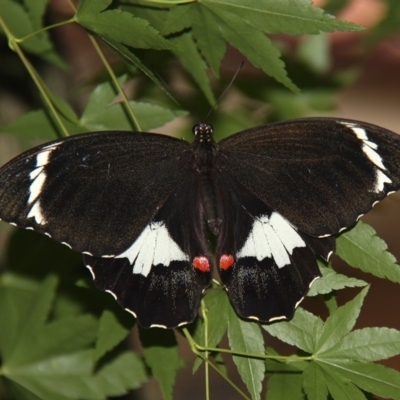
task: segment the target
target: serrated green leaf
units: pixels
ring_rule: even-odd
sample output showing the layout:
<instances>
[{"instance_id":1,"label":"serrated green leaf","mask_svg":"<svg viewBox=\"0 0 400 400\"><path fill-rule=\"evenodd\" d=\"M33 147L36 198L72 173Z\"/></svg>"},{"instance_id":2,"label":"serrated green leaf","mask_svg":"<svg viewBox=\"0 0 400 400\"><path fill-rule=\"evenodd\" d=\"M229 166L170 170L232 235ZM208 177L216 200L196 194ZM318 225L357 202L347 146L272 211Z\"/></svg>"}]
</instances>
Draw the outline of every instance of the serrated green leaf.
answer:
<instances>
[{"instance_id":1,"label":"serrated green leaf","mask_svg":"<svg viewBox=\"0 0 400 400\"><path fill-rule=\"evenodd\" d=\"M4 392L8 395L7 400L11 397L11 399L20 400L44 400L22 386L14 382L7 379L0 379L0 386L4 388ZM56 400L69 400L67 399L63 399L59 398ZM3 391L0 392L2 395Z\"/></svg>"},{"instance_id":2,"label":"serrated green leaf","mask_svg":"<svg viewBox=\"0 0 400 400\"><path fill-rule=\"evenodd\" d=\"M269 400L280 400L284 399L297 400L303 400L304 396L302 387L303 385L303 377L300 372L294 373L292 371L287 373L277 373L272 375L268 380L267 385L267 389L266 398Z\"/></svg>"},{"instance_id":3,"label":"serrated green leaf","mask_svg":"<svg viewBox=\"0 0 400 400\"><path fill-rule=\"evenodd\" d=\"M50 38L48 31L40 31L43 27L43 21L45 12L48 5L48 0L24 0L23 2L33 29L36 33L35 36L43 42L43 46L48 49L39 54L41 57L63 69L67 68L66 64L60 57L56 52Z\"/></svg>"},{"instance_id":4,"label":"serrated green leaf","mask_svg":"<svg viewBox=\"0 0 400 400\"><path fill-rule=\"evenodd\" d=\"M265 372L265 363L263 359L251 358L251 355L264 355L264 340L259 325L255 323L244 321L238 317L232 308L226 316L228 323L228 338L231 350L234 352L244 352L250 356L234 356L233 360L237 368L242 380L245 384L250 394L252 399L260 399L260 395Z\"/></svg>"},{"instance_id":5,"label":"serrated green leaf","mask_svg":"<svg viewBox=\"0 0 400 400\"><path fill-rule=\"evenodd\" d=\"M1 0L1 17L9 29L16 38L23 38L33 33L36 29L33 25L37 25L39 21L37 19L32 23L31 19L32 15L27 13L23 6L14 1L8 0ZM55 63L60 66L64 65L60 58L54 53L52 45L48 38L48 33L42 32L32 36L22 42L21 46L27 51L37 55Z\"/></svg>"},{"instance_id":6,"label":"serrated green leaf","mask_svg":"<svg viewBox=\"0 0 400 400\"><path fill-rule=\"evenodd\" d=\"M273 34L278 34L283 33L292 35L317 34L321 32L344 31L358 31L365 28L349 22L338 20L333 16L325 13L323 9L314 7L311 0L287 0L278 2L274 0L264 0L261 2L257 0L210 0L205 3L211 8L222 15L229 12L239 16L248 24L253 26L263 32Z\"/></svg>"},{"instance_id":7,"label":"serrated green leaf","mask_svg":"<svg viewBox=\"0 0 400 400\"><path fill-rule=\"evenodd\" d=\"M131 65L140 70L159 87L169 97L175 102L176 102L172 95L167 91L165 87L150 69L146 67L136 55L128 48L122 44L114 40L105 37L101 37L101 40L105 42L108 45L116 52L120 55Z\"/></svg>"},{"instance_id":8,"label":"serrated green leaf","mask_svg":"<svg viewBox=\"0 0 400 400\"><path fill-rule=\"evenodd\" d=\"M228 322L226 318L221 318L221 315L226 315L230 312L231 306L227 295L224 290L211 290L205 295L204 300L207 309L208 327L208 332L207 343L208 347L213 348L217 347L221 341L227 330ZM203 323L196 332L194 338L200 345L205 346L204 330L205 326ZM202 358L197 358L193 367L193 373L197 371L198 367L202 364Z\"/></svg>"},{"instance_id":9,"label":"serrated green leaf","mask_svg":"<svg viewBox=\"0 0 400 400\"><path fill-rule=\"evenodd\" d=\"M221 13L213 9L213 14L214 22L219 28L223 36L231 45L235 47L255 66L259 68L290 89L297 92L298 88L291 81L286 72L284 62L280 59L281 55L279 51L273 44L271 40L262 32L257 29L252 25L244 23L241 16L227 12Z\"/></svg>"},{"instance_id":10,"label":"serrated green leaf","mask_svg":"<svg viewBox=\"0 0 400 400\"><path fill-rule=\"evenodd\" d=\"M182 64L193 77L193 78L202 90L210 105L214 105L216 102L215 98L211 90L210 81L207 72L207 66L203 59L199 53L196 45L190 32L187 32L173 38L172 41L177 43L177 45L181 50L172 52L180 59Z\"/></svg>"},{"instance_id":11,"label":"serrated green leaf","mask_svg":"<svg viewBox=\"0 0 400 400\"><path fill-rule=\"evenodd\" d=\"M32 298L32 293L26 292L28 291L10 290L5 287L0 287L0 351L3 359L6 360L10 358L15 346L16 338L19 333L20 321L23 311Z\"/></svg>"},{"instance_id":12,"label":"serrated green leaf","mask_svg":"<svg viewBox=\"0 0 400 400\"><path fill-rule=\"evenodd\" d=\"M93 360L97 361L116 346L129 335L130 329L128 328L119 321L116 315L108 310L105 310L102 314L99 322L99 326L95 350L94 357L96 358Z\"/></svg>"},{"instance_id":13,"label":"serrated green leaf","mask_svg":"<svg viewBox=\"0 0 400 400\"><path fill-rule=\"evenodd\" d=\"M329 372L332 368L336 377L339 373L341 375L343 380L352 382L363 390L384 398L400 399L400 373L394 370L378 364L357 362L353 361L329 359L329 370L326 363L324 363L324 369Z\"/></svg>"},{"instance_id":14,"label":"serrated green leaf","mask_svg":"<svg viewBox=\"0 0 400 400\"><path fill-rule=\"evenodd\" d=\"M18 343L19 351L23 352L23 356L20 361L24 364L35 363L47 358L49 359L60 354L67 354L81 349L89 345L94 343L96 336L96 331L98 326L98 322L93 316L87 315L81 315L79 316L69 317L61 319L43 326L35 337L35 347L30 341L22 340ZM13 357L7 365L16 366L17 360Z\"/></svg>"},{"instance_id":15,"label":"serrated green leaf","mask_svg":"<svg viewBox=\"0 0 400 400\"><path fill-rule=\"evenodd\" d=\"M373 228L360 220L354 228L339 236L336 241L336 254L350 265L363 271L368 272L378 277L388 279L393 282L400 283L400 267L396 262L395 257L387 251L387 246L385 242L377 236Z\"/></svg>"},{"instance_id":16,"label":"serrated green leaf","mask_svg":"<svg viewBox=\"0 0 400 400\"><path fill-rule=\"evenodd\" d=\"M376 361L386 359L400 354L400 331L394 329L383 327L373 327L356 330L351 332L342 339L337 345L325 352L324 357L339 359L339 358L344 359L360 361Z\"/></svg>"},{"instance_id":17,"label":"serrated green leaf","mask_svg":"<svg viewBox=\"0 0 400 400\"><path fill-rule=\"evenodd\" d=\"M9 354L4 360L8 366L17 366L24 362L25 356L26 346L31 344L32 336L38 336L40 329L47 319L55 295L55 291L58 281L55 276L50 276L45 279L39 289L38 293L21 313L21 311L17 335L15 336L13 344L9 350Z\"/></svg>"},{"instance_id":18,"label":"serrated green leaf","mask_svg":"<svg viewBox=\"0 0 400 400\"><path fill-rule=\"evenodd\" d=\"M195 2L190 3L177 5L171 8L165 21L160 31L163 35L167 35L179 32L192 26L194 18L196 14L196 8L197 6Z\"/></svg>"},{"instance_id":19,"label":"serrated green leaf","mask_svg":"<svg viewBox=\"0 0 400 400\"><path fill-rule=\"evenodd\" d=\"M130 389L139 387L146 379L144 368L139 358L132 353L122 353L106 364L94 374L93 353L90 349L70 354L49 358L37 363L29 364L16 368L4 367L4 375L11 381L15 382L44 400L67 399L106 400L107 397L125 394Z\"/></svg>"},{"instance_id":20,"label":"serrated green leaf","mask_svg":"<svg viewBox=\"0 0 400 400\"><path fill-rule=\"evenodd\" d=\"M5 376L10 380L14 381L32 392L41 398L48 400L56 398L59 396L68 396L72 399L78 399L82 397L89 400L105 399L99 387L89 380L93 366L92 360L93 356L91 350L87 350L76 353L69 354L42 360L41 362L29 364L15 368L11 368L5 365L6 372Z\"/></svg>"},{"instance_id":21,"label":"serrated green leaf","mask_svg":"<svg viewBox=\"0 0 400 400\"><path fill-rule=\"evenodd\" d=\"M294 318L290 321L285 321L279 322L269 325L263 325L262 327L271 335L278 338L284 342L297 347L309 353L313 353L315 342L315 338L322 329L323 323L320 318L302 308L298 308L295 313Z\"/></svg>"},{"instance_id":22,"label":"serrated green leaf","mask_svg":"<svg viewBox=\"0 0 400 400\"><path fill-rule=\"evenodd\" d=\"M323 329L320 334L316 339L315 352L322 354L334 346L346 335L353 329L360 312L364 299L369 290L369 286L361 291L356 297L338 309L328 317L324 324Z\"/></svg>"},{"instance_id":23,"label":"serrated green leaf","mask_svg":"<svg viewBox=\"0 0 400 400\"><path fill-rule=\"evenodd\" d=\"M42 19L44 15L46 8L48 4L48 0L23 0L24 5L27 10L29 17L30 20L34 29L37 30L42 28Z\"/></svg>"},{"instance_id":24,"label":"serrated green leaf","mask_svg":"<svg viewBox=\"0 0 400 400\"><path fill-rule=\"evenodd\" d=\"M323 377L331 395L334 400L366 400L365 396L352 382L348 380L346 376L342 374L336 369L330 365L324 363L320 363L319 365L322 371Z\"/></svg>"},{"instance_id":25,"label":"serrated green leaf","mask_svg":"<svg viewBox=\"0 0 400 400\"><path fill-rule=\"evenodd\" d=\"M157 30L150 26L148 22L144 19L136 18L130 13L118 10L104 10L110 5L111 0L103 0L95 2L81 2L76 15L76 20L82 25L102 37L111 39L115 41L135 48L150 49L171 49L171 44L160 35ZM89 3L97 3L96 5Z\"/></svg>"},{"instance_id":26,"label":"serrated green leaf","mask_svg":"<svg viewBox=\"0 0 400 400\"><path fill-rule=\"evenodd\" d=\"M37 139L46 140L53 140L59 137L59 131L49 114L42 110L25 113L17 119L1 129L2 133L9 133L14 135L25 142L27 148L38 144ZM66 120L60 117L70 134L81 132L81 128L71 124Z\"/></svg>"},{"instance_id":27,"label":"serrated green leaf","mask_svg":"<svg viewBox=\"0 0 400 400\"><path fill-rule=\"evenodd\" d=\"M314 362L310 362L308 366L303 373L303 387L308 399L311 400L326 400L328 397L328 390L326 382L322 371L319 365Z\"/></svg>"},{"instance_id":28,"label":"serrated green leaf","mask_svg":"<svg viewBox=\"0 0 400 400\"><path fill-rule=\"evenodd\" d=\"M153 376L159 383L164 400L173 400L173 388L175 384L177 371L184 366L183 360L179 357L178 345L175 337L173 331L169 330L153 328L154 329L147 329L139 328L139 333L143 348L145 362L150 368Z\"/></svg>"},{"instance_id":29,"label":"serrated green leaf","mask_svg":"<svg viewBox=\"0 0 400 400\"><path fill-rule=\"evenodd\" d=\"M87 131L118 130L132 130L132 126L131 121L128 117L123 104L121 103L112 104L116 94L115 90L111 82L105 82L98 85L93 91L89 97L87 104L79 123L82 128ZM147 131L161 126L177 117L185 115L186 112L179 110L172 110L153 104L141 102L129 102L143 130ZM121 85L126 79L122 76L119 80Z\"/></svg>"},{"instance_id":30,"label":"serrated green leaf","mask_svg":"<svg viewBox=\"0 0 400 400\"><path fill-rule=\"evenodd\" d=\"M314 282L309 291L307 295L310 296L315 296L319 294L325 294L329 293L333 291L342 289L346 287L362 287L367 285L367 282L362 280L346 276L342 274L336 273L333 269L325 267L319 262L319 267L322 274L322 277Z\"/></svg>"},{"instance_id":31,"label":"serrated green leaf","mask_svg":"<svg viewBox=\"0 0 400 400\"><path fill-rule=\"evenodd\" d=\"M195 14L193 22L193 35L196 39L197 46L213 72L215 76L219 77L219 72L220 66L226 52L226 44L219 28L218 23L208 9L204 7L204 2L195 2Z\"/></svg>"},{"instance_id":32,"label":"serrated green leaf","mask_svg":"<svg viewBox=\"0 0 400 400\"><path fill-rule=\"evenodd\" d=\"M204 299L208 311L207 314L209 328L208 335L208 343L209 347L215 347L219 344L226 332L228 325L228 321L220 316L227 315L231 311L232 307L229 301L229 299L225 290L220 290L216 289L208 292Z\"/></svg>"},{"instance_id":33,"label":"serrated green leaf","mask_svg":"<svg viewBox=\"0 0 400 400\"><path fill-rule=\"evenodd\" d=\"M129 390L136 389L143 385L147 380L145 368L141 359L135 354L131 352L125 352L116 356L111 362L104 365L93 377L93 385L99 387L105 398L112 396L121 396L127 393Z\"/></svg>"}]
</instances>

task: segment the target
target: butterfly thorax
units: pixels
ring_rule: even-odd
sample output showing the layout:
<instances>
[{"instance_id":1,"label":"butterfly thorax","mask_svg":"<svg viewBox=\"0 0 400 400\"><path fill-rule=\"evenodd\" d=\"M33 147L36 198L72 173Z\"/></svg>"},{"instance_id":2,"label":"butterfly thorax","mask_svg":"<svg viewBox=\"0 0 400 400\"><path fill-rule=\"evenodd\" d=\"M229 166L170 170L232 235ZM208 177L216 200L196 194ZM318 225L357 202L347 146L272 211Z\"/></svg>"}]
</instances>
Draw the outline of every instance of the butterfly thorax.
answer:
<instances>
[{"instance_id":1,"label":"butterfly thorax","mask_svg":"<svg viewBox=\"0 0 400 400\"><path fill-rule=\"evenodd\" d=\"M208 227L214 235L218 234L222 220L222 215L215 185L215 179L214 160L216 148L216 144L213 138L213 129L212 125L205 123L199 123L193 127L193 132L195 136L195 140L193 146L195 169L199 175L199 184L204 214Z\"/></svg>"},{"instance_id":2,"label":"butterfly thorax","mask_svg":"<svg viewBox=\"0 0 400 400\"><path fill-rule=\"evenodd\" d=\"M206 174L213 169L214 154L216 148L216 144L213 138L213 129L212 125L205 123L197 123L193 128L193 134L195 135L195 139L193 143L193 148L195 164L195 168L198 172Z\"/></svg>"}]
</instances>

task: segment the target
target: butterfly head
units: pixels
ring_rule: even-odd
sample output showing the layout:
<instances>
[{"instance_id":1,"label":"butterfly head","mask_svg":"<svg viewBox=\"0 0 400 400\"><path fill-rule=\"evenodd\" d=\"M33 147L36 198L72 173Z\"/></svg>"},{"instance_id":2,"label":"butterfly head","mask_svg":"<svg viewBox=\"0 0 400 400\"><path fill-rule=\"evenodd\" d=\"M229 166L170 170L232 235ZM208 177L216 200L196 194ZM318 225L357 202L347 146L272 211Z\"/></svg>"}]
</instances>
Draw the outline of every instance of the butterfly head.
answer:
<instances>
[{"instance_id":1,"label":"butterfly head","mask_svg":"<svg viewBox=\"0 0 400 400\"><path fill-rule=\"evenodd\" d=\"M193 126L193 127L192 131L195 136L197 141L201 143L209 143L213 141L213 129L212 125L207 123L202 122Z\"/></svg>"}]
</instances>

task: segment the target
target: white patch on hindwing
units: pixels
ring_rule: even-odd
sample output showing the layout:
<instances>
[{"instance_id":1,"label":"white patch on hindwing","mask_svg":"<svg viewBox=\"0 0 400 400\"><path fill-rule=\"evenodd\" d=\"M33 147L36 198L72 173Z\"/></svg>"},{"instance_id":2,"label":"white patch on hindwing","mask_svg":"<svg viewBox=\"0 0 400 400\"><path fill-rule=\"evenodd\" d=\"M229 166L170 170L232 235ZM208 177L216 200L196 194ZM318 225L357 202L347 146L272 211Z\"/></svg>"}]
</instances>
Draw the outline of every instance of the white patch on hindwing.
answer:
<instances>
[{"instance_id":1,"label":"white patch on hindwing","mask_svg":"<svg viewBox=\"0 0 400 400\"><path fill-rule=\"evenodd\" d=\"M189 261L189 256L183 252L170 235L164 222L150 222L141 233L135 241L127 250L120 254L115 256L115 258L127 258L133 267L133 274L140 274L147 277L153 265L162 265L168 267L174 261Z\"/></svg>"},{"instance_id":2,"label":"white patch on hindwing","mask_svg":"<svg viewBox=\"0 0 400 400\"><path fill-rule=\"evenodd\" d=\"M36 222L41 225L45 225L47 221L44 216L42 208L40 202L40 195L46 180L47 176L45 169L49 161L51 153L57 148L60 143L56 143L43 147L40 152L36 156L36 161L35 168L30 172L29 177L31 181L29 188L29 196L27 201L27 205L31 207L27 216L27 218L34 218Z\"/></svg>"},{"instance_id":3,"label":"white patch on hindwing","mask_svg":"<svg viewBox=\"0 0 400 400\"><path fill-rule=\"evenodd\" d=\"M302 238L288 221L277 212L273 212L270 216L266 215L262 215L254 219L251 230L243 246L236 254L236 258L250 257L254 257L261 261L266 258L273 258L279 269L290 264L290 259L289 255L293 255L293 250L298 247L305 247L306 245Z\"/></svg>"},{"instance_id":4,"label":"white patch on hindwing","mask_svg":"<svg viewBox=\"0 0 400 400\"><path fill-rule=\"evenodd\" d=\"M362 142L362 150L367 157L377 168L376 170L374 192L378 193L384 190L384 183L392 183L392 180L382 171L387 171L387 169L383 163L382 157L377 153L378 145L375 143L370 141L368 137L365 129L352 122L345 122L341 121L340 123L346 126L352 130L359 140L360 139Z\"/></svg>"}]
</instances>

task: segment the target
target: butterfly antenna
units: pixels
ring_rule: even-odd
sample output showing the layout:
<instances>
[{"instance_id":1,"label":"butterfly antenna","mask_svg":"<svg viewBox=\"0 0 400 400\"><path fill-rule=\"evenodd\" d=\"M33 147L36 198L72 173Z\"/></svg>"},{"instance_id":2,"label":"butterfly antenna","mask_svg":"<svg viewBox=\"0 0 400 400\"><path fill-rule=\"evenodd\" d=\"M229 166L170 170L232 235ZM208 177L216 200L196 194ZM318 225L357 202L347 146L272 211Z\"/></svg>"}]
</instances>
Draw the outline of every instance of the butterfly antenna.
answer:
<instances>
[{"instance_id":1,"label":"butterfly antenna","mask_svg":"<svg viewBox=\"0 0 400 400\"><path fill-rule=\"evenodd\" d=\"M213 112L220 101L225 95L231 87L236 79L236 78L243 67L245 60L242 60L234 75L229 83L222 93L218 98L215 103L211 108L207 115L206 114L205 120L208 120L209 117L212 112Z\"/></svg>"}]
</instances>

